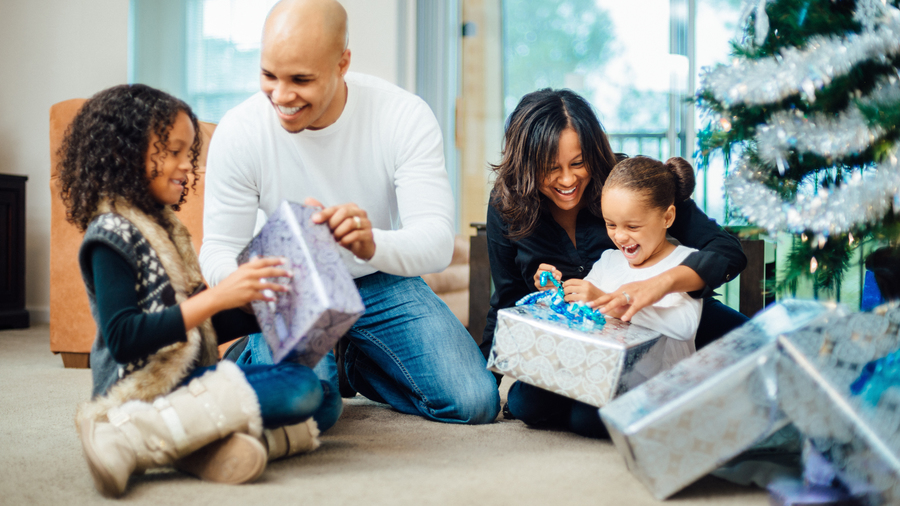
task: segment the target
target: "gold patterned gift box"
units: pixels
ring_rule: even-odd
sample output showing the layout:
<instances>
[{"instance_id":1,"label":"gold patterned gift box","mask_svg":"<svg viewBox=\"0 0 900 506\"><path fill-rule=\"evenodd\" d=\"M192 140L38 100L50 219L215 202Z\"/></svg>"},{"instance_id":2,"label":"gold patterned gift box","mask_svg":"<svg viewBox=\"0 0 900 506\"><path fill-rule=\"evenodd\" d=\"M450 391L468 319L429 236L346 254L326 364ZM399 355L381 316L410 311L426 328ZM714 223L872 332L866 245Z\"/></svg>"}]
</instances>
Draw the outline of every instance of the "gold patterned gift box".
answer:
<instances>
[{"instance_id":1,"label":"gold patterned gift box","mask_svg":"<svg viewBox=\"0 0 900 506\"><path fill-rule=\"evenodd\" d=\"M494 371L547 390L598 407L603 406L616 396L644 381L653 374L661 361L664 342L660 333L610 317L602 328L591 330L572 328L556 313L545 305L526 305L499 310L494 340L487 366Z\"/></svg>"},{"instance_id":2,"label":"gold patterned gift box","mask_svg":"<svg viewBox=\"0 0 900 506\"><path fill-rule=\"evenodd\" d=\"M869 313L857 313L823 324L810 326L792 334L779 337L778 382L782 409L805 435L816 450L832 462L842 480L857 492L865 492L868 504L900 504L900 384L877 390L867 399L865 391L855 396L850 387L860 376L866 364L897 351L900 346L900 307Z\"/></svg>"},{"instance_id":3,"label":"gold patterned gift box","mask_svg":"<svg viewBox=\"0 0 900 506\"><path fill-rule=\"evenodd\" d=\"M828 316L832 307L815 302L788 300L767 309L742 326L602 408L600 414L618 451L624 457L628 467L657 499L664 499L729 461L734 457L764 440L786 425L789 421L777 405L776 355L776 339L778 335L795 330L811 322Z\"/></svg>"}]
</instances>

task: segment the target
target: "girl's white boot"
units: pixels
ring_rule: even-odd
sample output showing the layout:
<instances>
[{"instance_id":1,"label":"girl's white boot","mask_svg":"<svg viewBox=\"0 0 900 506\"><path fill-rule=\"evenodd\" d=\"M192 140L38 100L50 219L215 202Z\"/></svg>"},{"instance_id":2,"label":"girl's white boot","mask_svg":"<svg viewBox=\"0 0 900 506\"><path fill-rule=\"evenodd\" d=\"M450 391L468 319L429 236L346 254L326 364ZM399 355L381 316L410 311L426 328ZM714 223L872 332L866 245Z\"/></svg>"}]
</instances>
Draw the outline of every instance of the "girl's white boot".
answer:
<instances>
[{"instance_id":1,"label":"girl's white boot","mask_svg":"<svg viewBox=\"0 0 900 506\"><path fill-rule=\"evenodd\" d=\"M153 403L131 401L109 410L106 421L85 420L81 424L81 442L95 485L102 494L115 497L123 493L132 474L156 467L170 465L195 451L236 432L245 433L258 438L262 435L262 422L259 405L255 393L238 367L231 362L221 362L216 369L165 396L157 398ZM241 438L245 453L246 461L227 473L232 483L253 480L261 474L266 464L265 452L260 452L263 446L244 445L245 438Z\"/></svg>"}]
</instances>

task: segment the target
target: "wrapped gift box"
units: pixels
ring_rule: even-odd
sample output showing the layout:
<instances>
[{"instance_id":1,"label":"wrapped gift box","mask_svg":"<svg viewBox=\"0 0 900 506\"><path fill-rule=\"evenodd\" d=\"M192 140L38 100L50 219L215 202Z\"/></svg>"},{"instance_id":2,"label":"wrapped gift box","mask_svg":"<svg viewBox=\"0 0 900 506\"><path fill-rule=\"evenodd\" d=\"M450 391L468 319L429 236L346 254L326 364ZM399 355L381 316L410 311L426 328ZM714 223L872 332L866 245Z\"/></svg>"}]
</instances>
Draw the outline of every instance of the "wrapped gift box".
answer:
<instances>
[{"instance_id":1,"label":"wrapped gift box","mask_svg":"<svg viewBox=\"0 0 900 506\"><path fill-rule=\"evenodd\" d=\"M747 323L617 399L599 411L618 451L625 459L628 467L658 499L666 498L769 437L788 423L786 416L778 409L775 371L776 337L832 314L828 306L815 302L789 300L769 308Z\"/></svg>"},{"instance_id":2,"label":"wrapped gift box","mask_svg":"<svg viewBox=\"0 0 900 506\"><path fill-rule=\"evenodd\" d=\"M572 328L546 305L523 305L498 311L494 341L488 360L488 367L494 371L553 392L597 407L605 405L614 397L644 381L655 372L649 364L660 364L664 343L659 333L610 317L600 329L588 330Z\"/></svg>"},{"instance_id":3,"label":"wrapped gift box","mask_svg":"<svg viewBox=\"0 0 900 506\"><path fill-rule=\"evenodd\" d=\"M852 394L851 387L868 363L897 351L900 346L900 309L893 308L877 313L857 313L820 325L811 326L797 332L779 337L778 384L781 408L806 436L818 452L831 462L840 480L855 493L865 493L868 504L900 504L900 385L889 383L887 388L871 398Z\"/></svg>"},{"instance_id":4,"label":"wrapped gift box","mask_svg":"<svg viewBox=\"0 0 900 506\"><path fill-rule=\"evenodd\" d=\"M242 264L258 256L279 256L288 259L284 267L293 273L293 278L278 278L278 283L289 283L291 290L287 292L277 292L275 302L254 301L252 305L264 337L272 351L275 364L287 358L313 368L323 356L328 353L364 311L363 303L353 280L342 260L339 248L326 224L313 224L310 217L320 209L284 201L239 256L237 261Z\"/></svg>"},{"instance_id":5,"label":"wrapped gift box","mask_svg":"<svg viewBox=\"0 0 900 506\"><path fill-rule=\"evenodd\" d=\"M840 488L805 483L801 480L782 479L768 485L770 496L769 506L861 506L865 504Z\"/></svg>"}]
</instances>

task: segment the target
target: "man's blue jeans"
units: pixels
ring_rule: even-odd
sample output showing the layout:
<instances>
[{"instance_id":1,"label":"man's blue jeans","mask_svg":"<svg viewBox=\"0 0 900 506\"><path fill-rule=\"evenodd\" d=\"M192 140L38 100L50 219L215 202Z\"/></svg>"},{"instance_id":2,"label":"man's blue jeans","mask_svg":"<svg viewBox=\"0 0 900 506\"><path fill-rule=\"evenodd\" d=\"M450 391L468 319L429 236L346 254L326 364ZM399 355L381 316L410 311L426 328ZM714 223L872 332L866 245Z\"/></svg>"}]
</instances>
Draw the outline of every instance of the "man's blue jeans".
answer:
<instances>
[{"instance_id":1,"label":"man's blue jeans","mask_svg":"<svg viewBox=\"0 0 900 506\"><path fill-rule=\"evenodd\" d=\"M408 278L381 273L375 273L355 280L366 308L365 313L347 333L349 341L344 361L348 380L356 391L372 400L388 404L400 412L420 415L435 421L476 424L493 422L499 410L499 395L495 378L486 368L486 362L474 340L449 309L419 277ZM321 410L334 402L329 396L336 396L339 405L337 370L333 353L328 353L313 370L328 388ZM271 362L271 354L260 334L252 335L237 364L250 360L256 364Z\"/></svg>"}]
</instances>

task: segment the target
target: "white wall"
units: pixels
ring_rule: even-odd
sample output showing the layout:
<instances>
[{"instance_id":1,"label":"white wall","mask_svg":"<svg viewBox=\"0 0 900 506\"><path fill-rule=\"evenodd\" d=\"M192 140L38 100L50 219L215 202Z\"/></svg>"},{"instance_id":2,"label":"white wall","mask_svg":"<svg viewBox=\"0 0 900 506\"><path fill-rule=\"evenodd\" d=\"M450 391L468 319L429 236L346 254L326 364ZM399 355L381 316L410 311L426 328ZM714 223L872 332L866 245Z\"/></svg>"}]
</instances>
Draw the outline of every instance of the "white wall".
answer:
<instances>
[{"instance_id":1,"label":"white wall","mask_svg":"<svg viewBox=\"0 0 900 506\"><path fill-rule=\"evenodd\" d=\"M49 322L50 191L49 186L49 109L55 102L78 97L87 97L104 88L125 82L127 74L127 32L128 0L3 0L0 4L0 68L4 74L0 82L0 172L28 176L26 202L26 305L34 322Z\"/></svg>"},{"instance_id":2,"label":"white wall","mask_svg":"<svg viewBox=\"0 0 900 506\"><path fill-rule=\"evenodd\" d=\"M351 56L351 70L377 76L403 87L415 93L415 0L339 0L348 13Z\"/></svg>"},{"instance_id":3,"label":"white wall","mask_svg":"<svg viewBox=\"0 0 900 506\"><path fill-rule=\"evenodd\" d=\"M86 98L107 87L127 82L128 0L1 0L0 5L0 69L4 70L0 84L0 172L28 176L26 202L26 306L34 323L49 321L50 190L49 185L49 109L54 103L72 98ZM351 70L377 75L412 91L415 86L415 27L415 0L342 0L350 19L350 45L352 52Z\"/></svg>"}]
</instances>

